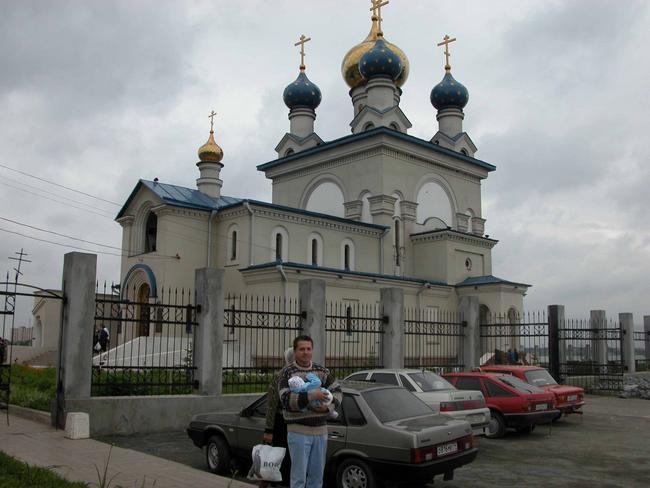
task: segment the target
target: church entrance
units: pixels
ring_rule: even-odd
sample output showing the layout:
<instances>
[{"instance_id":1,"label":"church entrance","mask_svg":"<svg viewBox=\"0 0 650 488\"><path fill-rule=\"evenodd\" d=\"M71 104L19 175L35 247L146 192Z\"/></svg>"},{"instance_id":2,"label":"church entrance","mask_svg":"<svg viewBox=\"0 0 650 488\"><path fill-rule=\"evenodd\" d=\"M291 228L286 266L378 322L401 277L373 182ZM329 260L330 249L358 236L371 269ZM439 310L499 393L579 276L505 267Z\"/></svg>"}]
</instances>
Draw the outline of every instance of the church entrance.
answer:
<instances>
[{"instance_id":1,"label":"church entrance","mask_svg":"<svg viewBox=\"0 0 650 488\"><path fill-rule=\"evenodd\" d=\"M150 330L150 306L149 302L150 292L150 288L147 283L143 283L139 288L137 297L138 309L137 320L138 324L137 329L137 337L145 336L149 336Z\"/></svg>"}]
</instances>

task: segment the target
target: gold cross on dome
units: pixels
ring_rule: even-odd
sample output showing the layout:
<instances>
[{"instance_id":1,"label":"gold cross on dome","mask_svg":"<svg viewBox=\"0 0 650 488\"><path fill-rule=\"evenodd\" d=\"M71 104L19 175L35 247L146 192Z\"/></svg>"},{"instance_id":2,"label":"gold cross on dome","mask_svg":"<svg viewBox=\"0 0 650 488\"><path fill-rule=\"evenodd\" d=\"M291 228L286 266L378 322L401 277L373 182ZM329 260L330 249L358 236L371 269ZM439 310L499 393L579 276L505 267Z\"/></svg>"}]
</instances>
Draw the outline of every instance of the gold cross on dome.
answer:
<instances>
[{"instance_id":1,"label":"gold cross on dome","mask_svg":"<svg viewBox=\"0 0 650 488\"><path fill-rule=\"evenodd\" d=\"M438 43L437 46L441 46L444 45L445 47L445 70L450 70L451 68L449 61L450 54L449 51L449 44L457 40L456 38L451 38L447 35L445 35L442 42Z\"/></svg>"},{"instance_id":2,"label":"gold cross on dome","mask_svg":"<svg viewBox=\"0 0 650 488\"><path fill-rule=\"evenodd\" d=\"M213 110L212 110L210 115L207 117L211 119L211 132L213 132L213 127L214 117L218 114Z\"/></svg>"},{"instance_id":3,"label":"gold cross on dome","mask_svg":"<svg viewBox=\"0 0 650 488\"><path fill-rule=\"evenodd\" d=\"M301 59L300 70L303 71L305 70L305 66L304 61L305 55L304 46L306 42L311 41L311 38L307 38L304 34L302 34L299 41L294 44L294 46L296 46L300 45L300 51Z\"/></svg>"},{"instance_id":4,"label":"gold cross on dome","mask_svg":"<svg viewBox=\"0 0 650 488\"><path fill-rule=\"evenodd\" d=\"M389 4L389 0L371 0L372 7L369 9L373 12L373 16L377 18L379 32L382 32L381 25L382 20L381 13L381 7Z\"/></svg>"}]
</instances>

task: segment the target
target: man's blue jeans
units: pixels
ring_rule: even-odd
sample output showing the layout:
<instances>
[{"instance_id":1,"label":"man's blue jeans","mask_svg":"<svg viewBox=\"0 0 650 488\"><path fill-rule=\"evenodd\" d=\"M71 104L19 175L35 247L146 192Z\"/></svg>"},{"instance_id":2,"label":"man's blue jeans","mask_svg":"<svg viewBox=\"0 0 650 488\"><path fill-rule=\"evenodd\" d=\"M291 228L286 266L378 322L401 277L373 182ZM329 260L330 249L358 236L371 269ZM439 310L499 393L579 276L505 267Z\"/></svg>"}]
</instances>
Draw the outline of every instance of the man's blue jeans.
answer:
<instances>
[{"instance_id":1,"label":"man's blue jeans","mask_svg":"<svg viewBox=\"0 0 650 488\"><path fill-rule=\"evenodd\" d=\"M327 435L313 436L292 432L288 432L287 438L289 450L291 458L291 467L290 488L322 488L323 476L326 458L327 439Z\"/></svg>"}]
</instances>

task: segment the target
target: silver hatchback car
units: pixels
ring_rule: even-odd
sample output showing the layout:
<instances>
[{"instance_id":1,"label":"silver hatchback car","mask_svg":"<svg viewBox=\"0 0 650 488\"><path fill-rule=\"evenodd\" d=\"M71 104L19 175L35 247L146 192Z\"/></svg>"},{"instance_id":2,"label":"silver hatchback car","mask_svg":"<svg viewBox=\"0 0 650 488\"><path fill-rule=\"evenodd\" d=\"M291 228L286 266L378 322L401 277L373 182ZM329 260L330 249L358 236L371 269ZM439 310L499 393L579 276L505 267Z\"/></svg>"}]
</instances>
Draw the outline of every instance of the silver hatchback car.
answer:
<instances>
[{"instance_id":1,"label":"silver hatchback car","mask_svg":"<svg viewBox=\"0 0 650 488\"><path fill-rule=\"evenodd\" d=\"M434 414L427 405L403 388L379 384L342 381L343 399L337 419L328 421L328 439L326 473L327 486L342 488L374 488L389 480L400 482L410 487L428 483L437 475L443 474L446 479L453 479L453 470L473 461L478 453L468 422L454 420ZM232 460L238 458L246 463L250 460L252 447L261 441L266 416L266 394L239 412L217 412L194 415L186 432L196 445L205 450L208 469L216 473L229 474Z\"/></svg>"},{"instance_id":2,"label":"silver hatchback car","mask_svg":"<svg viewBox=\"0 0 650 488\"><path fill-rule=\"evenodd\" d=\"M430 371L413 369L376 369L356 372L346 377L347 380L366 381L402 386L411 392L427 404L436 412L454 419L467 421L471 424L474 435L487 435L491 416L482 392L474 390L460 390L440 376Z\"/></svg>"}]
</instances>

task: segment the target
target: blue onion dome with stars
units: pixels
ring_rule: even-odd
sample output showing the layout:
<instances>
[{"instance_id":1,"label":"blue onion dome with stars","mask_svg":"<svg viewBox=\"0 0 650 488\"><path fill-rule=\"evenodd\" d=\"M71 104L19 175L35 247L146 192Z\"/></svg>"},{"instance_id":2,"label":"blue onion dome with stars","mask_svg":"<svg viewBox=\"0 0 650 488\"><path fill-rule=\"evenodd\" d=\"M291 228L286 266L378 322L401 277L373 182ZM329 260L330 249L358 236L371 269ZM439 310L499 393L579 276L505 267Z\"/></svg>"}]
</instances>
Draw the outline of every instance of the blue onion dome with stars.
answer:
<instances>
[{"instance_id":1,"label":"blue onion dome with stars","mask_svg":"<svg viewBox=\"0 0 650 488\"><path fill-rule=\"evenodd\" d=\"M300 108L305 108L316 109L321 102L322 97L321 92L317 85L310 81L302 69L297 79L286 87L283 94L283 98L284 102L289 109Z\"/></svg>"},{"instance_id":2,"label":"blue onion dome with stars","mask_svg":"<svg viewBox=\"0 0 650 488\"><path fill-rule=\"evenodd\" d=\"M449 69L447 70L441 82L434 87L431 92L430 99L433 106L438 110L449 108L455 108L461 110L467 105L469 98L469 94L466 87L454 79Z\"/></svg>"},{"instance_id":3,"label":"blue onion dome with stars","mask_svg":"<svg viewBox=\"0 0 650 488\"><path fill-rule=\"evenodd\" d=\"M370 79L377 76L388 76L394 81L398 78L402 71L403 67L400 57L392 50L388 46L381 36L379 37L372 48L365 53L361 58L359 62L359 70L362 76L366 79Z\"/></svg>"}]
</instances>

